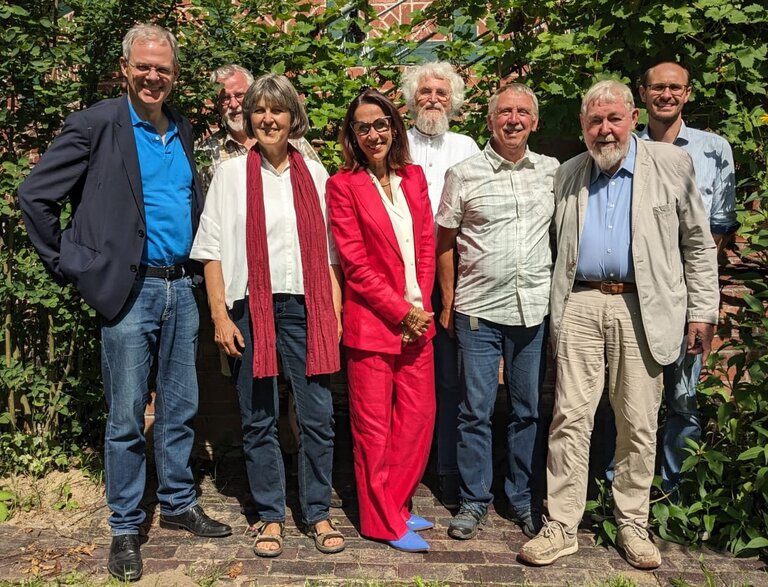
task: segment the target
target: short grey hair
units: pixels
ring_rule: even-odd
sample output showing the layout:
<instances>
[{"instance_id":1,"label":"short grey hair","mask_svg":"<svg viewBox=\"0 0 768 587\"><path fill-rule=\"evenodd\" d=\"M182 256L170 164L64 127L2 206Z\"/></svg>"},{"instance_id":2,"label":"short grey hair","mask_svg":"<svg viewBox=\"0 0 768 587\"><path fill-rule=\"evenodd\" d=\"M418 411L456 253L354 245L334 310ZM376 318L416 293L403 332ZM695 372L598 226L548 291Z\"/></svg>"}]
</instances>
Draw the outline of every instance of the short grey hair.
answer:
<instances>
[{"instance_id":1,"label":"short grey hair","mask_svg":"<svg viewBox=\"0 0 768 587\"><path fill-rule=\"evenodd\" d=\"M309 129L309 120L301 100L294 86L286 76L270 73L261 76L250 86L244 98L242 106L245 131L249 138L255 138L255 133L251 121L251 116L259 102L263 99L266 105L270 107L279 106L289 112L291 119L289 133L289 139L298 139L303 137Z\"/></svg>"},{"instance_id":2,"label":"short grey hair","mask_svg":"<svg viewBox=\"0 0 768 587\"><path fill-rule=\"evenodd\" d=\"M240 65L234 64L227 64L218 68L212 72L209 78L210 83L213 84L217 83L221 80L227 79L240 72L246 79L249 86L254 82L254 78L250 71Z\"/></svg>"},{"instance_id":3,"label":"short grey hair","mask_svg":"<svg viewBox=\"0 0 768 587\"><path fill-rule=\"evenodd\" d=\"M125 35L122 41L122 49L123 57L126 61L130 61L130 55L133 44L137 42L146 42L153 41L166 43L171 47L173 56L173 64L175 68L179 68L179 50L178 43L174 35L166 29L157 25L141 23L132 27Z\"/></svg>"},{"instance_id":4,"label":"short grey hair","mask_svg":"<svg viewBox=\"0 0 768 587\"><path fill-rule=\"evenodd\" d=\"M416 103L416 94L422 79L434 78L448 81L451 87L451 96L449 117L455 115L461 108L464 102L465 83L449 62L429 62L418 66L408 67L401 78L401 90L409 111L414 115L418 110Z\"/></svg>"},{"instance_id":5,"label":"short grey hair","mask_svg":"<svg viewBox=\"0 0 768 587\"><path fill-rule=\"evenodd\" d=\"M524 84L516 82L512 82L503 86L497 90L491 97L488 104L488 117L492 115L496 108L497 103L501 95L506 92L511 92L524 95L531 99L533 107L533 116L537 121L539 117L539 107L537 97L531 88Z\"/></svg>"},{"instance_id":6,"label":"short grey hair","mask_svg":"<svg viewBox=\"0 0 768 587\"><path fill-rule=\"evenodd\" d=\"M600 81L591 86L584 96L582 100L580 112L582 116L586 114L589 107L592 103L602 101L610 103L614 103L621 100L625 105L628 111L632 111L635 107L634 99L631 89L626 85L616 80L609 79Z\"/></svg>"}]
</instances>

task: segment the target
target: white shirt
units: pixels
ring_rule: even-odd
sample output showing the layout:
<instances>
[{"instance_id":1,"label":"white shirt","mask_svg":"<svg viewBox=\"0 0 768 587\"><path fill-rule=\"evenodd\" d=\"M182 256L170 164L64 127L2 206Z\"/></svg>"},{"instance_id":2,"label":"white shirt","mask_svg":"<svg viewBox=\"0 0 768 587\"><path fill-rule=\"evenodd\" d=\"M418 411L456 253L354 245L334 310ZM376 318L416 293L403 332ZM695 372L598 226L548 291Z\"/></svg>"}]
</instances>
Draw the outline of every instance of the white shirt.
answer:
<instances>
[{"instance_id":1,"label":"white shirt","mask_svg":"<svg viewBox=\"0 0 768 587\"><path fill-rule=\"evenodd\" d=\"M391 202L374 174L369 171L375 185L378 190L392 225L404 263L405 271L405 288L404 297L410 304L423 309L423 297L417 279L413 227L413 221L408 204L401 187L402 178L393 173L388 174L393 198Z\"/></svg>"},{"instance_id":2,"label":"white shirt","mask_svg":"<svg viewBox=\"0 0 768 587\"><path fill-rule=\"evenodd\" d=\"M411 156L415 164L420 165L424 170L428 185L428 191L433 213L436 215L443 189L445 174L448 168L481 151L474 140L467 136L451 132L450 131L442 135L432 136L421 133L417 128L413 127L407 131Z\"/></svg>"},{"instance_id":3,"label":"white shirt","mask_svg":"<svg viewBox=\"0 0 768 587\"><path fill-rule=\"evenodd\" d=\"M457 229L458 275L454 300L454 310L503 325L524 325L528 327L540 324L549 311L549 297L552 268L549 229L555 207L553 191L554 174L559 165L556 159L526 150L524 157L515 164L494 152L490 140L483 151L449 169L436 221L445 228Z\"/></svg>"},{"instance_id":4,"label":"white shirt","mask_svg":"<svg viewBox=\"0 0 768 587\"><path fill-rule=\"evenodd\" d=\"M207 195L198 230L189 257L201 261L216 260L221 261L227 307L231 308L234 302L244 298L247 292L248 273L246 251L247 157L237 157L222 162L214 175ZM304 294L301 257L290 177L290 165L279 174L266 159L262 157L262 175L264 194L265 217L272 293ZM325 220L329 252L329 263L337 264L338 260L328 226L324 193L328 175L323 165L304 158L318 193L320 206Z\"/></svg>"}]
</instances>

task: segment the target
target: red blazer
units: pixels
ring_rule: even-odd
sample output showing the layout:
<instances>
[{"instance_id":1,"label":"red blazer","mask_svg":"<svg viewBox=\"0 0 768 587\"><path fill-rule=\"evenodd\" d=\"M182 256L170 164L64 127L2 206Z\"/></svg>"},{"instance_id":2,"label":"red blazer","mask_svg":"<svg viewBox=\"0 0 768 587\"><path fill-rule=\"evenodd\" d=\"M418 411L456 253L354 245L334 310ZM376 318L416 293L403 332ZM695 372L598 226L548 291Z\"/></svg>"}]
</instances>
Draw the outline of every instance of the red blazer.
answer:
<instances>
[{"instance_id":1,"label":"red blazer","mask_svg":"<svg viewBox=\"0 0 768 587\"><path fill-rule=\"evenodd\" d=\"M354 172L342 170L329 179L326 188L327 209L332 232L345 277L344 289L343 342L346 347L391 354L401 354L401 323L411 306L404 298L405 286L405 267L392 225L380 195L367 171L359 170ZM401 185L412 217L413 225L417 280L422 294L424 309L431 312L431 295L434 282L436 260L435 255L434 225L424 172L420 166L410 165L396 172L402 179ZM434 322L425 335L413 344L423 344L435 335Z\"/></svg>"}]
</instances>

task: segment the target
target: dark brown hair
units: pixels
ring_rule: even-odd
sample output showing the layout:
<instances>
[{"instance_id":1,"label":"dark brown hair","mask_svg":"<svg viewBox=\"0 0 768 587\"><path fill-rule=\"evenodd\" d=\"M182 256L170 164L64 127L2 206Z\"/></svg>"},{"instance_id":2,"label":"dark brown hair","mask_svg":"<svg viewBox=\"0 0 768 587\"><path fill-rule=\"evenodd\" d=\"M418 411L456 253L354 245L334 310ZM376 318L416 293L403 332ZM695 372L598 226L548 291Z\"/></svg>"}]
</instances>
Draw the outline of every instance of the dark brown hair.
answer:
<instances>
[{"instance_id":1,"label":"dark brown hair","mask_svg":"<svg viewBox=\"0 0 768 587\"><path fill-rule=\"evenodd\" d=\"M404 122L397 108L388 98L375 89L364 89L351 103L348 108L341 127L338 140L341 146L344 159L343 169L354 170L367 166L368 162L366 157L359 145L357 136L351 128L355 112L361 104L372 104L380 107L385 116L389 116L391 124L392 142L390 149L387 155L387 165L390 170L400 169L412 162L410 155Z\"/></svg>"}]
</instances>

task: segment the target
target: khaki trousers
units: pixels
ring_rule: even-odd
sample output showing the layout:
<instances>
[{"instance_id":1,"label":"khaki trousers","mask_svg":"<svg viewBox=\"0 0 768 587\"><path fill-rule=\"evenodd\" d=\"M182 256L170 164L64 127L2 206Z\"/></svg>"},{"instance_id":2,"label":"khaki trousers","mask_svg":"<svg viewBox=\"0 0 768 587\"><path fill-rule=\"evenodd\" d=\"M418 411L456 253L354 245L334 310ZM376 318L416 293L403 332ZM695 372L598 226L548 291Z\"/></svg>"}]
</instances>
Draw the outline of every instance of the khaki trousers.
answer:
<instances>
[{"instance_id":1,"label":"khaki trousers","mask_svg":"<svg viewBox=\"0 0 768 587\"><path fill-rule=\"evenodd\" d=\"M642 324L637 293L611 295L577 286L570 295L563 314L558 342L556 364L557 372L554 413L550 431L547 469L549 518L561 523L569 534L575 533L585 510L590 441L596 409L604 387L607 362L609 382L609 397L616 423L615 477L613 483L616 521L619 525L630 522L646 528L649 514L649 496L654 474L657 422L663 384L662 367L651 356Z\"/></svg>"}]
</instances>

